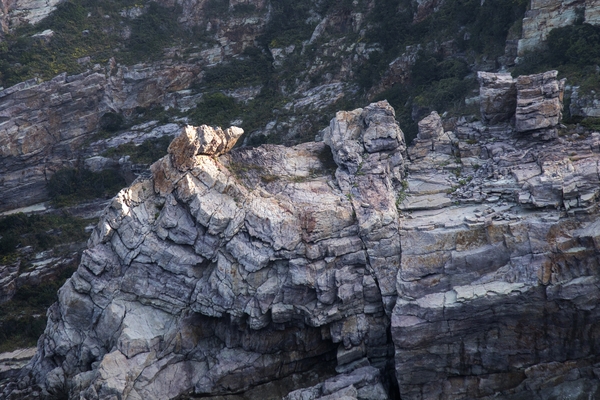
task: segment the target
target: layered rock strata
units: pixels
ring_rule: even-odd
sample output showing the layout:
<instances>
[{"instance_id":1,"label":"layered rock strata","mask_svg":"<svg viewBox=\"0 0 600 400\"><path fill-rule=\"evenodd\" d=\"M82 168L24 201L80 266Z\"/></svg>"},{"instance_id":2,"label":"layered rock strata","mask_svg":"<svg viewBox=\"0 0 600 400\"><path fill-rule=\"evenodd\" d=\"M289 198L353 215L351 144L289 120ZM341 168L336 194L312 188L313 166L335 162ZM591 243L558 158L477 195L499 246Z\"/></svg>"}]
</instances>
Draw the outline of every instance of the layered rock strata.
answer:
<instances>
[{"instance_id":1,"label":"layered rock strata","mask_svg":"<svg viewBox=\"0 0 600 400\"><path fill-rule=\"evenodd\" d=\"M485 124L492 125L509 121L514 117L517 105L517 93L516 82L509 73L492 73L480 71L478 77L480 84L480 113Z\"/></svg>"},{"instance_id":2,"label":"layered rock strata","mask_svg":"<svg viewBox=\"0 0 600 400\"><path fill-rule=\"evenodd\" d=\"M478 76L480 84L480 111L484 125L493 125L507 123L514 123L517 132L527 133L547 139L557 137L557 128L562 117L564 91L566 79L557 80L558 71L549 71L544 73L520 76L514 80L509 73L495 73L479 72Z\"/></svg>"},{"instance_id":3,"label":"layered rock strata","mask_svg":"<svg viewBox=\"0 0 600 400\"><path fill-rule=\"evenodd\" d=\"M239 392L258 384L306 370L316 363L335 358L342 374L349 374L350 384L331 386L361 392L362 385L373 386L368 392L382 393L380 372L369 364L384 369L393 352L387 336L395 292L395 273L399 264L398 220L395 206L394 183L403 178L404 139L388 103L378 103L361 110L341 114L332 122L330 142L337 149L333 156L343 164L334 180L332 153L324 143L310 143L292 148L273 146L238 151L217 158L217 154L232 145L240 130L216 131L208 127L188 128L169 147L169 155L153 165L151 179L139 180L116 197L93 233L78 270L59 292L59 302L49 310L49 325L28 375L21 382L40 385L37 393L89 398L173 398L185 393L208 394ZM13 386L11 398L24 395ZM225 142L223 149L210 145Z\"/></svg>"},{"instance_id":4,"label":"layered rock strata","mask_svg":"<svg viewBox=\"0 0 600 400\"><path fill-rule=\"evenodd\" d=\"M4 394L9 398L48 394L87 398L173 398L184 395L213 395L242 392L260 384L307 371L317 363L331 366L319 383L290 392L285 399L369 399L399 396L404 399L586 398L600 396L598 347L600 339L598 299L600 159L600 133L547 140L519 133L507 123L488 126L480 122L459 121L448 131L434 112L419 124L419 142L406 153L402 134L387 103L383 102L350 112L339 112L324 135L325 142L308 143L290 148L268 145L253 149L241 148L220 156L237 132L188 127L170 146L169 155L153 165L151 178L140 179L117 195L96 228L78 270L59 292L59 302L49 310L49 322L33 362Z\"/></svg>"},{"instance_id":5,"label":"layered rock strata","mask_svg":"<svg viewBox=\"0 0 600 400\"><path fill-rule=\"evenodd\" d=\"M131 113L135 107L153 107L178 98L182 103L187 94L180 91L188 86L198 70L198 66L179 66L166 63L153 69L140 65L130 68L113 65L106 70L98 66L80 75L68 76L65 72L48 81L39 83L35 80L26 81L0 92L0 166L2 195L0 201L0 211L37 203L48 199L46 183L56 170L69 166L75 166L84 155L83 145L93 139L93 134L98 132L100 119L107 112Z\"/></svg>"},{"instance_id":6,"label":"layered rock strata","mask_svg":"<svg viewBox=\"0 0 600 400\"><path fill-rule=\"evenodd\" d=\"M600 132L584 137L577 135L545 141L519 134L508 124L489 126L461 121L447 135L453 137L452 152L430 149L419 157L412 157L401 209L407 212L401 226L402 263L398 276L398 297L392 318L392 338L396 347L396 372L402 398L417 399L530 398L541 399L571 397L580 400L600 396L597 373L600 360L594 349L600 338L597 322L600 316L596 304L598 296L598 213Z\"/></svg>"},{"instance_id":7,"label":"layered rock strata","mask_svg":"<svg viewBox=\"0 0 600 400\"><path fill-rule=\"evenodd\" d=\"M516 81L517 93L517 102L515 123L515 127L518 132L526 132L533 131L547 138L556 136L555 129L562 117L563 101L565 83L565 79L558 81L557 79L558 71L550 71L542 74L519 76Z\"/></svg>"}]
</instances>

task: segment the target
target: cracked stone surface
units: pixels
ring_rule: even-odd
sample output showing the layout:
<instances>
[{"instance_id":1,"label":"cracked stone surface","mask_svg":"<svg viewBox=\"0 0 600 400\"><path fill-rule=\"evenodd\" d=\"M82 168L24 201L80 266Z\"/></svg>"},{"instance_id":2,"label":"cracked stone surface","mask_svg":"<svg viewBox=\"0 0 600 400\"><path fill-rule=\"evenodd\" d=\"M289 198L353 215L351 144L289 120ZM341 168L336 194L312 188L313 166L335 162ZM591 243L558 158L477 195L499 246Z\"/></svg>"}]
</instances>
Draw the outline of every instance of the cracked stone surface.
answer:
<instances>
[{"instance_id":1,"label":"cracked stone surface","mask_svg":"<svg viewBox=\"0 0 600 400\"><path fill-rule=\"evenodd\" d=\"M244 148L217 158L220 144L210 156L201 145L220 131L223 149L231 148L240 132L188 127L170 146L169 155L153 165L151 179L141 179L117 195L105 212L90 239L79 268L59 292L59 301L49 311L49 324L25 380L36 384L40 394L68 393L72 397L108 399L118 395L129 399L174 398L182 394L223 394L244 391L256 385L309 369L316 363L339 358L338 365L347 365L364 358L364 362L345 368L351 383L332 383L323 395L342 390L379 394L383 389L379 370L389 362L393 350L387 336L395 292L395 274L399 265L398 220L393 186L403 177L404 138L389 104L382 102L345 114L332 121L333 153L325 143L310 143L290 148L270 146L254 149ZM334 160L347 143L354 152L336 172ZM356 381L352 368L368 368ZM10 396L22 396L19 385Z\"/></svg>"},{"instance_id":2,"label":"cracked stone surface","mask_svg":"<svg viewBox=\"0 0 600 400\"><path fill-rule=\"evenodd\" d=\"M323 136L324 140L291 147L267 145L256 148L240 148L219 156L205 155L194 135L203 129L187 128L170 148L169 155L152 165L152 177L138 180L115 197L92 234L77 271L59 292L59 301L49 309L49 322L34 359L3 395L10 399L49 394L89 399L166 399L195 394L217 396L251 391L265 384L292 378L325 364L333 367L320 378L273 391L275 399L384 399L398 394L404 399L558 399L567 396L580 400L600 395L600 360L595 349L600 345L599 273L600 229L597 200L600 188L600 134L550 139L524 135L505 122L489 125L459 119L446 131L435 113L421 122L418 141L407 150L392 108L384 101L353 111L337 113Z\"/></svg>"}]
</instances>

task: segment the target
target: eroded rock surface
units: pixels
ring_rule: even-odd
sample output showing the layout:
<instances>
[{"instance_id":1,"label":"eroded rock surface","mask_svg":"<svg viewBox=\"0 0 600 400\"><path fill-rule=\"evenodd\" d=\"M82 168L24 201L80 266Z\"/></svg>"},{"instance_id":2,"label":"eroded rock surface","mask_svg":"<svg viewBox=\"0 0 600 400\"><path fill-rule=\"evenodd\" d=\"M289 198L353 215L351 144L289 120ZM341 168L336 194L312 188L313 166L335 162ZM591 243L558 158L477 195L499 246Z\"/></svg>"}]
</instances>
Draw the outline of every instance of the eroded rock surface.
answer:
<instances>
[{"instance_id":1,"label":"eroded rock surface","mask_svg":"<svg viewBox=\"0 0 600 400\"><path fill-rule=\"evenodd\" d=\"M557 133L557 128L562 117L564 91L566 79L557 80L558 71L550 71L540 74L524 75L514 79L507 73L496 73L478 72L480 87L480 112L485 125L493 125L513 123L513 117L516 131L548 139L556 137Z\"/></svg>"},{"instance_id":2,"label":"eroded rock surface","mask_svg":"<svg viewBox=\"0 0 600 400\"><path fill-rule=\"evenodd\" d=\"M207 128L187 128L171 146L169 155L152 165L152 178L140 179L117 195L94 231L77 271L59 292L59 301L49 311L49 323L33 361L4 395L12 399L39 394L62 394L89 399L165 399L185 395L221 395L246 391L258 385L311 370L315 364L331 366L320 382L290 387L286 399L383 399L400 395L403 399L584 398L599 396L600 360L595 349L600 345L598 268L600 235L597 200L600 193L600 132L584 137L541 138L522 134L505 122L490 126L478 122L456 121L451 131L445 130L436 112L421 121L418 143L407 150L393 110L385 101L349 112L339 112L324 134L324 141L289 147L271 145L239 149L216 157L232 142L226 141L210 155L202 154L200 134Z\"/></svg>"},{"instance_id":3,"label":"eroded rock surface","mask_svg":"<svg viewBox=\"0 0 600 400\"><path fill-rule=\"evenodd\" d=\"M551 71L541 74L519 76L516 81L517 93L517 101L515 127L518 132L523 132L534 131L538 133L543 132L542 136L549 138L557 135L555 129L562 117L562 115L565 80L557 80L558 71Z\"/></svg>"},{"instance_id":4,"label":"eroded rock surface","mask_svg":"<svg viewBox=\"0 0 600 400\"><path fill-rule=\"evenodd\" d=\"M392 337L396 347L396 372L402 398L415 399L532 398L536 399L559 398L569 395L580 400L600 396L597 369L600 361L594 349L600 338L597 322L600 315L597 307L598 289L598 193L599 132L586 137L567 137L546 141L522 135L506 124L487 126L479 122L459 121L448 135L454 137L452 152L429 150L425 157L411 159L402 209L408 211L401 225L402 264L398 276L398 297L392 318Z\"/></svg>"},{"instance_id":5,"label":"eroded rock surface","mask_svg":"<svg viewBox=\"0 0 600 400\"><path fill-rule=\"evenodd\" d=\"M484 122L489 125L510 121L513 117L515 113L517 105L517 95L516 82L509 73L500 73L478 72L478 77L480 84L480 110L481 116Z\"/></svg>"},{"instance_id":6,"label":"eroded rock surface","mask_svg":"<svg viewBox=\"0 0 600 400\"><path fill-rule=\"evenodd\" d=\"M172 143L169 155L153 165L153 178L137 182L116 197L93 234L78 270L59 292L59 302L49 310L49 324L29 374L22 382L37 383L40 393L70 393L71 397L98 398L172 398L187 393L206 394L233 393L310 368L315 364L335 358L345 374L364 367L370 377L351 382L355 390L382 391L379 367L384 371L393 351L386 335L396 293L395 276L400 260L394 185L403 175L404 138L390 106L385 101L350 113L342 113L332 122L330 142L336 159L345 159L334 180L331 149L323 143L310 143L292 148L276 146L240 150L223 156L203 155L198 133L212 128L188 128ZM22 394L17 387L11 398ZM222 144L228 149L235 139Z\"/></svg>"}]
</instances>

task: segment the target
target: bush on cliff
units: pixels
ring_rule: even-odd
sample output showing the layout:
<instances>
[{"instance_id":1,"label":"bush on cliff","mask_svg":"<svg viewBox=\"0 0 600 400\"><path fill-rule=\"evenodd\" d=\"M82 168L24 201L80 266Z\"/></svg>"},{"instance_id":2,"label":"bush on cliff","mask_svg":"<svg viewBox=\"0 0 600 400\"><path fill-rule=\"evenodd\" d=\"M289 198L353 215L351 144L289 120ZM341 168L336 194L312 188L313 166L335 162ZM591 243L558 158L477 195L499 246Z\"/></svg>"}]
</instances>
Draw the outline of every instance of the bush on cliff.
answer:
<instances>
[{"instance_id":1,"label":"bush on cliff","mask_svg":"<svg viewBox=\"0 0 600 400\"><path fill-rule=\"evenodd\" d=\"M172 136L161 136L163 137L149 139L138 145L131 143L123 144L115 148L111 148L103 153L103 156L108 157L119 157L129 155L130 157L130 161L136 164L151 164L167 154L167 149L172 139Z\"/></svg>"},{"instance_id":2,"label":"bush on cliff","mask_svg":"<svg viewBox=\"0 0 600 400\"><path fill-rule=\"evenodd\" d=\"M0 305L0 352L11 351L20 348L35 346L38 339L44 331L47 322L46 309L58 300L57 291L75 271L75 263L69 265L56 277L35 286L26 285L18 288L12 300Z\"/></svg>"},{"instance_id":3,"label":"bush on cliff","mask_svg":"<svg viewBox=\"0 0 600 400\"><path fill-rule=\"evenodd\" d=\"M84 239L86 235L84 231L87 221L67 215L52 215L54 214L43 215L36 214L28 215L19 213L0 218L0 263L10 262L11 257L18 249L30 246L35 251L47 250L59 244L73 242Z\"/></svg>"},{"instance_id":4,"label":"bush on cliff","mask_svg":"<svg viewBox=\"0 0 600 400\"><path fill-rule=\"evenodd\" d=\"M545 48L531 52L525 55L521 61L513 70L513 75L533 74L552 69L558 69L562 76L566 76L571 84L581 84L587 89L595 88L597 81L595 66L600 64L600 27L584 23L553 29L548 35Z\"/></svg>"},{"instance_id":5,"label":"bush on cliff","mask_svg":"<svg viewBox=\"0 0 600 400\"><path fill-rule=\"evenodd\" d=\"M83 168L64 168L56 172L50 179L48 183L48 189L50 197L55 205L60 206L75 204L82 201L100 198L109 198L113 196L122 188L126 186L124 178L115 170L106 170L99 172L93 172Z\"/></svg>"}]
</instances>

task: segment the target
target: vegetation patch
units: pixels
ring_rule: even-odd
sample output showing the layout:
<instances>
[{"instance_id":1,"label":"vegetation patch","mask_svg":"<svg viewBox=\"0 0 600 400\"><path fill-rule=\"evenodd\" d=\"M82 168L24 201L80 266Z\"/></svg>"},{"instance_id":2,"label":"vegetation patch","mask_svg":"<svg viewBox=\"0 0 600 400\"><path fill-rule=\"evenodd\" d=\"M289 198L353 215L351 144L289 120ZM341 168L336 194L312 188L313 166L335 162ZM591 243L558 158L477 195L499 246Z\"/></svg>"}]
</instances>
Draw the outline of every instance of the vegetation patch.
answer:
<instances>
[{"instance_id":1,"label":"vegetation patch","mask_svg":"<svg viewBox=\"0 0 600 400\"><path fill-rule=\"evenodd\" d=\"M64 269L56 279L46 281L34 287L26 285L19 288L12 300L0 305L0 352L12 351L16 349L35 346L39 337L44 331L47 322L46 311L58 298L57 294L58 290L73 273L76 265L76 259L71 265Z\"/></svg>"},{"instance_id":2,"label":"vegetation patch","mask_svg":"<svg viewBox=\"0 0 600 400\"><path fill-rule=\"evenodd\" d=\"M83 201L101 198L108 198L112 197L121 189L126 186L126 182L117 170L110 169L98 172L93 172L83 168L64 168L56 172L50 179L48 183L48 191L53 204L59 207L76 204Z\"/></svg>"},{"instance_id":3,"label":"vegetation patch","mask_svg":"<svg viewBox=\"0 0 600 400\"><path fill-rule=\"evenodd\" d=\"M544 72L553 69L559 70L560 78L567 77L570 85L580 85L583 92L588 92L593 89L597 90L600 79L596 70L596 65L600 64L600 27L584 23L553 29L549 34L544 48L526 54L513 71L514 76Z\"/></svg>"},{"instance_id":4,"label":"vegetation patch","mask_svg":"<svg viewBox=\"0 0 600 400\"><path fill-rule=\"evenodd\" d=\"M31 246L34 251L48 250L60 244L82 241L87 237L84 228L90 222L83 219L70 216L66 214L49 214L41 215L37 214L27 215L20 213L7 216L0 219L0 256L4 264L11 259L20 248Z\"/></svg>"},{"instance_id":5,"label":"vegetation patch","mask_svg":"<svg viewBox=\"0 0 600 400\"><path fill-rule=\"evenodd\" d=\"M240 58L235 59L231 62L218 65L206 70L203 81L204 85L210 89L230 89L263 84L269 77L272 68L271 61L264 52L256 48L247 48Z\"/></svg>"},{"instance_id":6,"label":"vegetation patch","mask_svg":"<svg viewBox=\"0 0 600 400\"><path fill-rule=\"evenodd\" d=\"M380 46L383 51L370 53L368 61L357 68L356 73L359 84L365 93L376 83L380 81L391 61L406 51L406 46L421 46L408 83L394 86L377 96L376 100L387 99L396 110L398 119L409 143L417 134L417 121L422 113L418 112L419 107L425 112L432 109L460 114L464 109L464 99L476 85L476 80L471 75L470 64L476 64L478 55L486 54L491 60L503 54L507 36L516 34L528 3L526 0L504 0L496 1L462 0L443 2L438 10L419 22L413 23L414 13L413 2L406 0L377 0L374 7L367 17L372 26L364 38L366 42ZM452 56L448 58L442 44L452 47Z\"/></svg>"},{"instance_id":7,"label":"vegetation patch","mask_svg":"<svg viewBox=\"0 0 600 400\"><path fill-rule=\"evenodd\" d=\"M117 157L119 158L126 155L130 155L130 161L137 164L151 164L166 155L168 147L173 138L170 136L163 136L159 138L148 139L138 146L132 143L123 144L115 148L109 149L102 154L106 157Z\"/></svg>"},{"instance_id":8,"label":"vegetation patch","mask_svg":"<svg viewBox=\"0 0 600 400\"><path fill-rule=\"evenodd\" d=\"M310 9L312 5L310 1L284 0L279 0L272 3L271 17L264 34L260 39L261 42L264 47L268 46L272 48L277 47L284 47L293 44L299 45L304 41L310 39L316 25L316 23L310 23Z\"/></svg>"},{"instance_id":9,"label":"vegetation patch","mask_svg":"<svg viewBox=\"0 0 600 400\"><path fill-rule=\"evenodd\" d=\"M141 6L132 0L68 0L58 5L56 11L35 26L25 25L6 36L6 40L0 45L0 84L5 87L36 77L46 80L63 72L70 74L80 73L89 68L89 64L77 61L90 56L89 63L106 64L111 57L115 57L117 62L128 65L155 59L161 56L164 48L177 44L188 45L195 45L209 42L205 32L195 29L185 29L177 21L182 9L178 6L166 7L154 2L148 2L148 6ZM131 19L121 15L122 10L135 7L143 9L141 15ZM47 38L33 37L44 30L53 30L53 35Z\"/></svg>"},{"instance_id":10,"label":"vegetation patch","mask_svg":"<svg viewBox=\"0 0 600 400\"><path fill-rule=\"evenodd\" d=\"M582 126L588 129L596 131L600 131L600 118L596 117L588 117L583 119L580 123Z\"/></svg>"}]
</instances>

